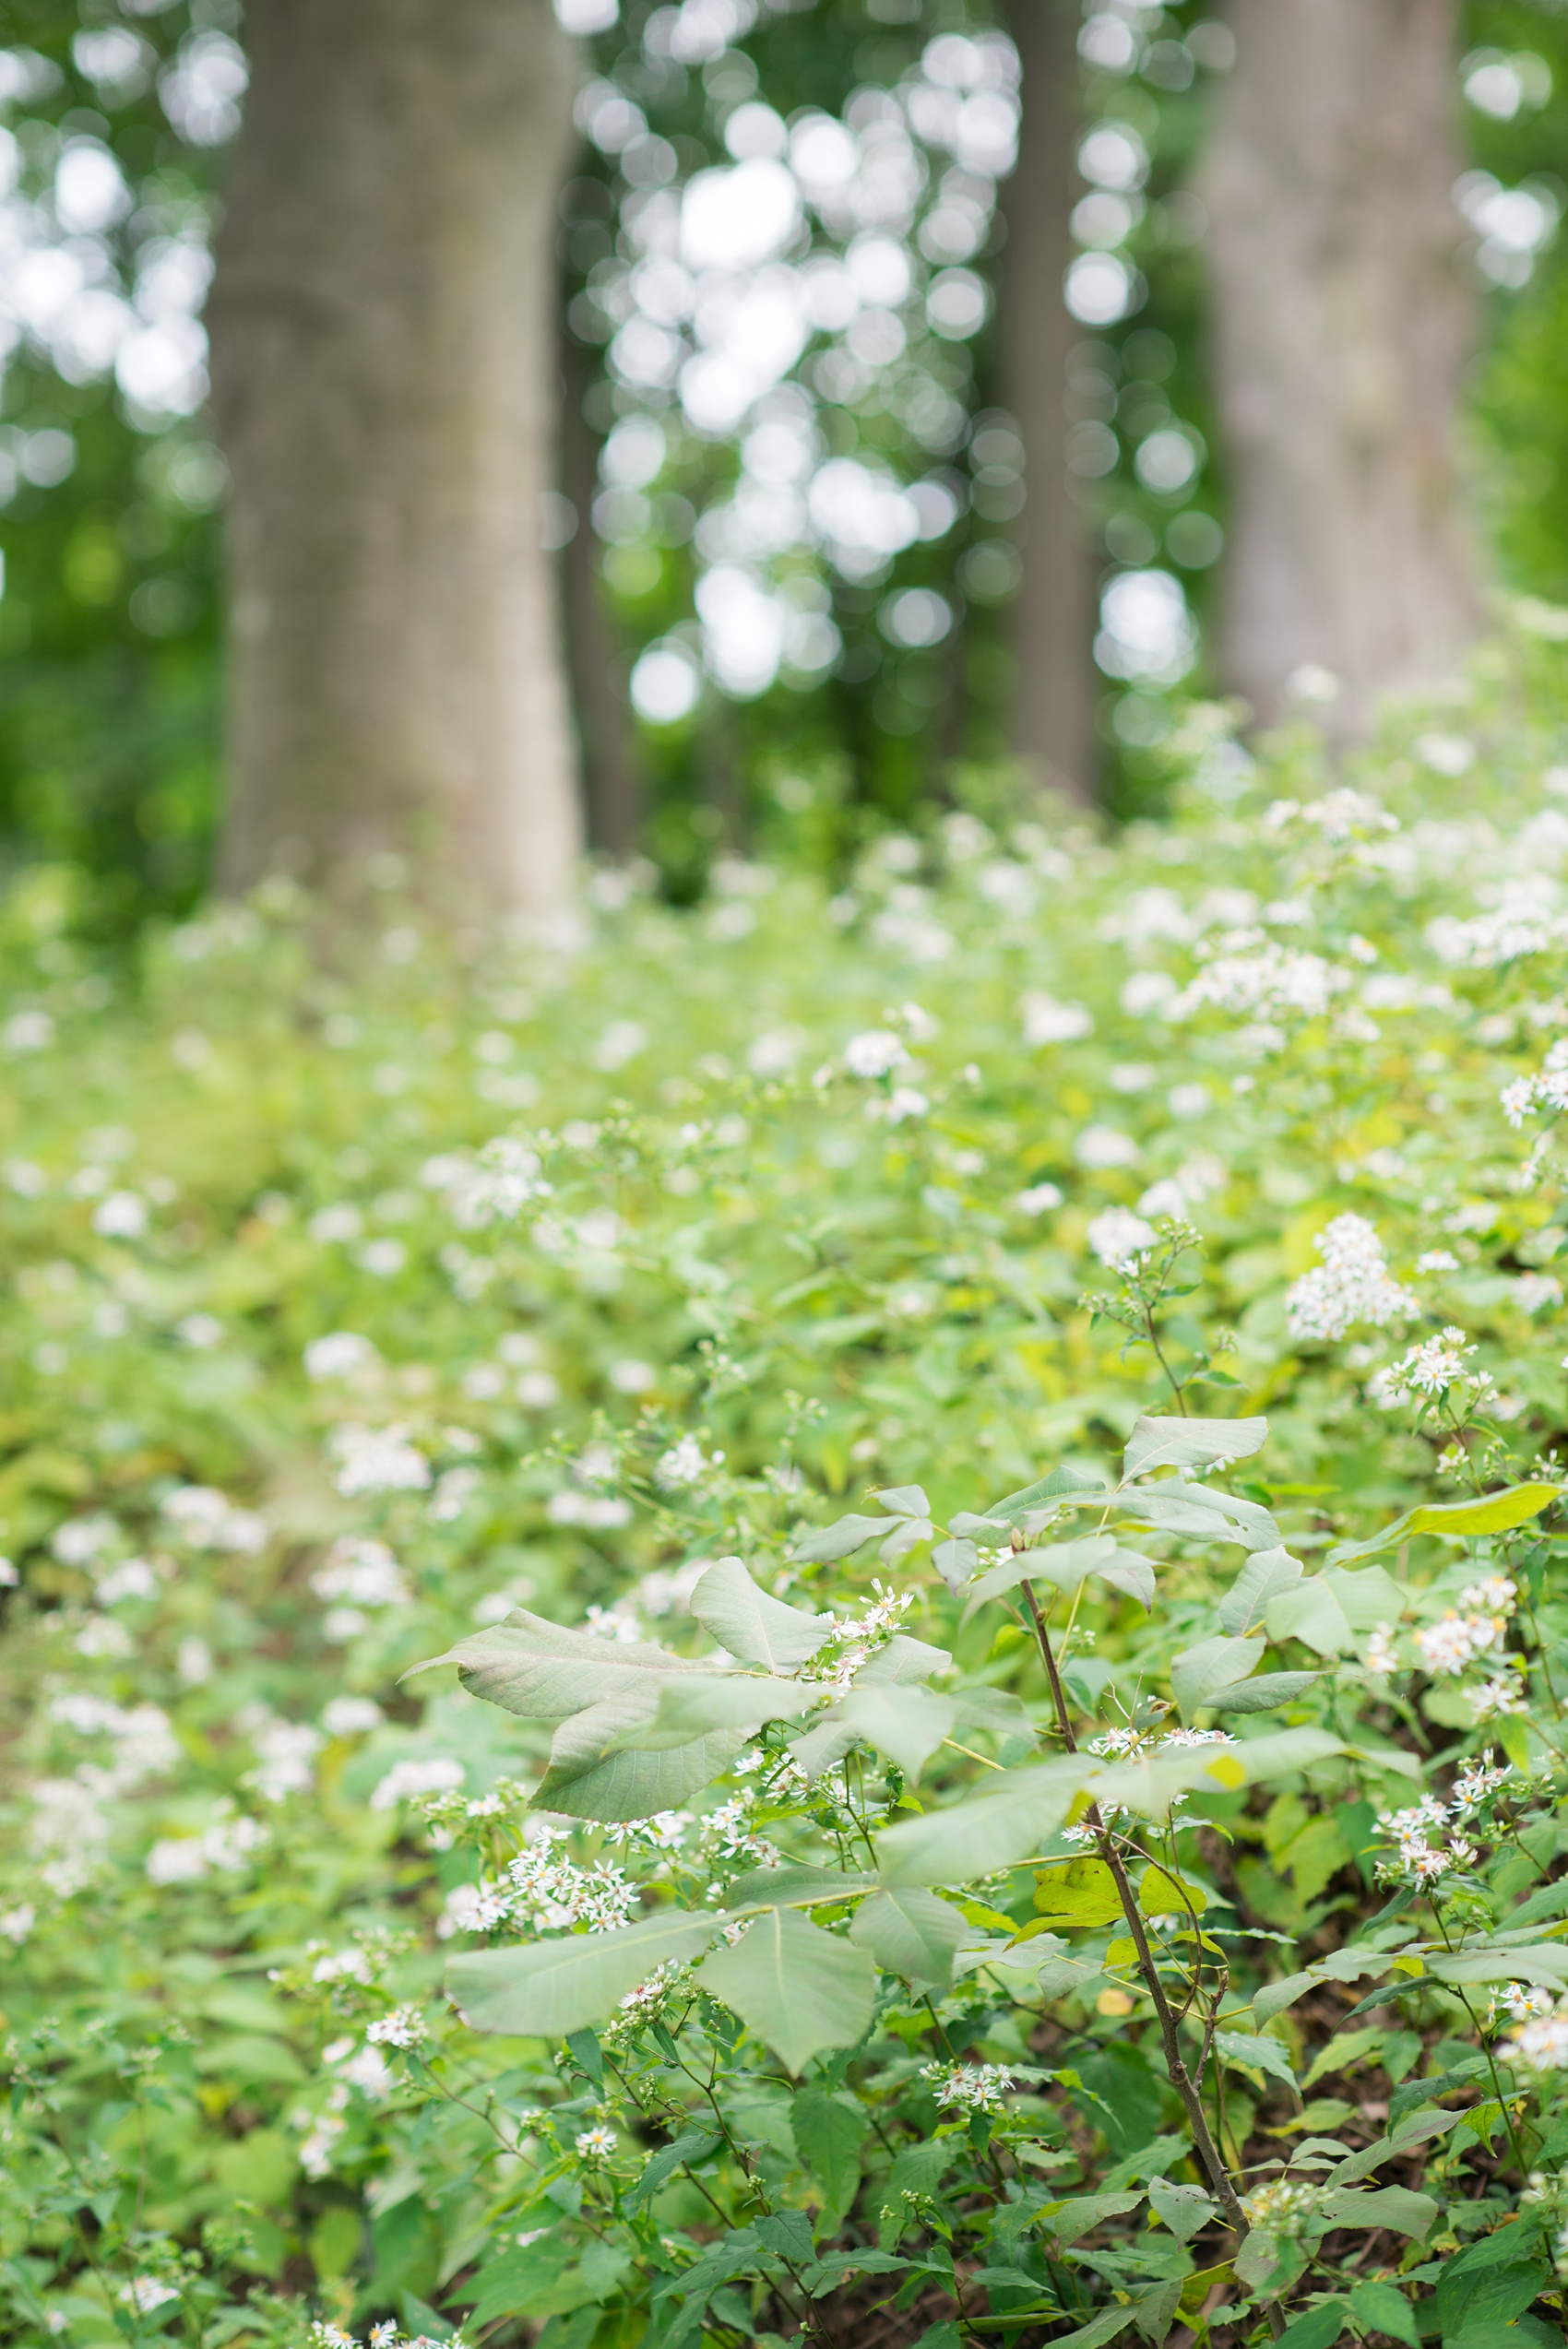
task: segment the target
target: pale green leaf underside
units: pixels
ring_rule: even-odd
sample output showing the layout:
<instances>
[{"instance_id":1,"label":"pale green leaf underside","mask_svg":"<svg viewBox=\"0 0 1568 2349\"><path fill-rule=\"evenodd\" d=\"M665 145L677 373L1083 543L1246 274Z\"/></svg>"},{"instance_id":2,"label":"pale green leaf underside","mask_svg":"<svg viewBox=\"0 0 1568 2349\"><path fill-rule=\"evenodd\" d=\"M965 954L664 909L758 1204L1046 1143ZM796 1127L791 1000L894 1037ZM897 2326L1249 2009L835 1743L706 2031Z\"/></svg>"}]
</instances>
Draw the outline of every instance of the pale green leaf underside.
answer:
<instances>
[{"instance_id":1,"label":"pale green leaf underside","mask_svg":"<svg viewBox=\"0 0 1568 2349\"><path fill-rule=\"evenodd\" d=\"M1141 1417L1135 1423L1124 1454L1123 1478L1128 1481L1161 1467L1192 1468L1250 1456L1261 1449L1267 1439L1268 1422L1261 1417L1231 1420Z\"/></svg>"},{"instance_id":2,"label":"pale green leaf underside","mask_svg":"<svg viewBox=\"0 0 1568 2349\"><path fill-rule=\"evenodd\" d=\"M796 2073L818 2052L857 2044L872 2023L877 1972L868 1953L846 1940L808 1923L791 1908L775 1908L759 1916L738 1943L712 1952L696 1971L700 1986L725 2004Z\"/></svg>"},{"instance_id":3,"label":"pale green leaf underside","mask_svg":"<svg viewBox=\"0 0 1568 2349\"><path fill-rule=\"evenodd\" d=\"M555 2039L605 2019L629 1992L668 1960L687 1963L698 1957L718 1932L718 1918L668 1910L628 1927L600 1934L573 1934L559 1940L461 1954L448 1961L445 1980L449 1994L477 2030Z\"/></svg>"},{"instance_id":4,"label":"pale green leaf underside","mask_svg":"<svg viewBox=\"0 0 1568 2349\"><path fill-rule=\"evenodd\" d=\"M718 1560L699 1580L688 1604L689 1611L732 1656L766 1667L769 1672L789 1671L808 1660L824 1643L832 1631L832 1619L813 1616L784 1603L758 1589L739 1556Z\"/></svg>"},{"instance_id":5,"label":"pale green leaf underside","mask_svg":"<svg viewBox=\"0 0 1568 2349\"><path fill-rule=\"evenodd\" d=\"M610 1697L658 1684L672 1676L697 1673L703 1668L649 1643L612 1642L557 1625L518 1608L498 1624L465 1638L441 1655L411 1667L417 1673L448 1662L457 1664L463 1685L472 1692L528 1719L563 1720Z\"/></svg>"},{"instance_id":6,"label":"pale green leaf underside","mask_svg":"<svg viewBox=\"0 0 1568 2349\"><path fill-rule=\"evenodd\" d=\"M945 1988L951 1981L956 1952L968 1938L969 1927L956 1909L930 1892L916 1888L878 1891L860 1906L850 1928L850 1940L869 1952L879 1965L915 1983Z\"/></svg>"}]
</instances>

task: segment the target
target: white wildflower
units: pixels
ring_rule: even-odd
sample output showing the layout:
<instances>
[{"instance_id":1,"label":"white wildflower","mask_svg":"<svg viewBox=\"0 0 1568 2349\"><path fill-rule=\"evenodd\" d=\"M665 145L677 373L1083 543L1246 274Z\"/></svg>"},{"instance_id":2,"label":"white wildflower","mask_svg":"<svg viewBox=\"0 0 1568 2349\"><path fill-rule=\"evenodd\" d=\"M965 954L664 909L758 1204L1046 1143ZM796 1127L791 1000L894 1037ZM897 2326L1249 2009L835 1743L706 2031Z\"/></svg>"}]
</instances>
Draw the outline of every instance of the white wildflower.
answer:
<instances>
[{"instance_id":1,"label":"white wildflower","mask_svg":"<svg viewBox=\"0 0 1568 2349\"><path fill-rule=\"evenodd\" d=\"M901 1039L888 1030L869 1030L852 1037L843 1050L842 1059L845 1069L850 1076L868 1081L879 1079L909 1065L909 1055Z\"/></svg>"},{"instance_id":2,"label":"white wildflower","mask_svg":"<svg viewBox=\"0 0 1568 2349\"><path fill-rule=\"evenodd\" d=\"M405 1428L395 1426L376 1429L350 1421L334 1430L326 1446L333 1469L333 1480L339 1493L349 1498L387 1491L428 1489L433 1479L429 1463L413 1445Z\"/></svg>"},{"instance_id":3,"label":"white wildflower","mask_svg":"<svg viewBox=\"0 0 1568 2349\"><path fill-rule=\"evenodd\" d=\"M411 1756L395 1763L380 1781L370 1797L370 1808L374 1810L386 1810L422 1796L449 1792L462 1785L466 1775L464 1765L454 1758L441 1755Z\"/></svg>"},{"instance_id":4,"label":"white wildflower","mask_svg":"<svg viewBox=\"0 0 1568 2349\"><path fill-rule=\"evenodd\" d=\"M930 2062L921 2068L921 2077L931 2082L939 2104L978 2113L995 2114L1002 2109L1002 2097L1016 2084L1012 2072L991 2063L979 2064Z\"/></svg>"},{"instance_id":5,"label":"white wildflower","mask_svg":"<svg viewBox=\"0 0 1568 2349\"><path fill-rule=\"evenodd\" d=\"M370 2045L409 2050L422 2045L429 2037L428 2024L419 2008L404 2003L367 2025L366 2037Z\"/></svg>"},{"instance_id":6,"label":"white wildflower","mask_svg":"<svg viewBox=\"0 0 1568 2349\"><path fill-rule=\"evenodd\" d=\"M1120 1274L1130 1272L1136 1264L1140 1254L1155 1246L1158 1235L1148 1223L1124 1206L1111 1206L1090 1220L1086 1236L1091 1251L1109 1269Z\"/></svg>"},{"instance_id":7,"label":"white wildflower","mask_svg":"<svg viewBox=\"0 0 1568 2349\"><path fill-rule=\"evenodd\" d=\"M592 2166L607 2161L613 2153L618 2141L616 2132L603 2124L597 2124L577 2134L575 2140L575 2150L579 2159Z\"/></svg>"},{"instance_id":8,"label":"white wildflower","mask_svg":"<svg viewBox=\"0 0 1568 2349\"><path fill-rule=\"evenodd\" d=\"M1332 1340L1343 1337L1353 1325L1364 1323L1377 1327L1420 1311L1419 1299L1389 1276L1383 1247L1374 1228L1362 1216L1348 1213L1334 1219L1314 1241L1324 1263L1300 1277L1287 1293L1286 1311L1290 1335L1299 1340Z\"/></svg>"}]
</instances>

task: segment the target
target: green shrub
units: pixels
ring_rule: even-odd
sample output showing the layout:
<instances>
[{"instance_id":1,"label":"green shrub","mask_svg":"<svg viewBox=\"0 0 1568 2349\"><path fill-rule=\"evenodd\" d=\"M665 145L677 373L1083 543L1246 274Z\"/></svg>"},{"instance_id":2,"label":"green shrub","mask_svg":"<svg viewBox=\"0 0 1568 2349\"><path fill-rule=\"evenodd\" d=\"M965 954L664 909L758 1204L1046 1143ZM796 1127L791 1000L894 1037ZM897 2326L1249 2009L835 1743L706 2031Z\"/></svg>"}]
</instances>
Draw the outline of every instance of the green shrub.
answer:
<instances>
[{"instance_id":1,"label":"green shrub","mask_svg":"<svg viewBox=\"0 0 1568 2349\"><path fill-rule=\"evenodd\" d=\"M872 848L840 896L737 862L707 908L677 917L605 877L571 935L445 955L392 897L372 969L323 964L314 916L281 885L168 936L122 1002L68 939L69 876L38 875L5 908L6 1546L7 2155L0 2272L18 2343L547 2337L544 2349L772 2341L1239 2338L1558 2339L1568 2189L1568 1880L1562 1302L1568 762L1554 615L1535 610L1460 697L1403 718L1347 785L1303 737L1253 765L1207 710L1181 737L1180 820L1122 838L1027 824L1004 844L966 814Z\"/></svg>"}]
</instances>

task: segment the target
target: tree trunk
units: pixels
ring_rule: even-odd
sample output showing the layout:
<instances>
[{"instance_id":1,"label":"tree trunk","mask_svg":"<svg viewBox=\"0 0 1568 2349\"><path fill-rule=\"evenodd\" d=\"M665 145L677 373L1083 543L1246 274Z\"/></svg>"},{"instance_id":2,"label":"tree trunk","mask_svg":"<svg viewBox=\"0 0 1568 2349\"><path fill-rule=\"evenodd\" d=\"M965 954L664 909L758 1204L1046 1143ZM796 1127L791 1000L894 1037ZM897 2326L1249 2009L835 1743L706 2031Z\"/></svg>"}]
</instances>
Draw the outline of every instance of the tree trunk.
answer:
<instances>
[{"instance_id":1,"label":"tree trunk","mask_svg":"<svg viewBox=\"0 0 1568 2349\"><path fill-rule=\"evenodd\" d=\"M241 890L281 864L313 881L343 886L376 850L412 853L423 885L449 900L527 917L562 903L580 841L576 782L553 562L541 546L542 497L554 481L554 200L571 142L572 57L547 0L249 0L245 29L253 70L244 130L228 181L211 314L216 414L232 474L230 797L221 859L222 885Z\"/></svg>"},{"instance_id":2,"label":"tree trunk","mask_svg":"<svg viewBox=\"0 0 1568 2349\"><path fill-rule=\"evenodd\" d=\"M1238 59L1205 177L1213 268L1217 388L1231 478L1231 528L1219 650L1226 682L1268 723L1283 714L1292 674L1308 664L1329 670L1341 690L1324 714L1331 730L1347 740L1364 729L1377 694L1440 677L1462 652L1479 616L1475 558L1464 525L1454 455L1461 382L1475 324L1451 186L1461 166L1456 136L1455 0L1233 0Z\"/></svg>"},{"instance_id":3,"label":"tree trunk","mask_svg":"<svg viewBox=\"0 0 1568 2349\"><path fill-rule=\"evenodd\" d=\"M591 848L619 861L629 858L638 843L643 815L643 778L632 723L625 663L604 601L590 513L598 483L599 443L583 409L594 375L586 352L573 336L563 314L559 328L564 396L562 480L578 525L562 557L573 698L581 737L588 838Z\"/></svg>"},{"instance_id":4,"label":"tree trunk","mask_svg":"<svg viewBox=\"0 0 1568 2349\"><path fill-rule=\"evenodd\" d=\"M1085 518L1068 492L1066 359L1084 333L1064 307L1062 284L1073 249L1069 230L1072 160L1078 125L1076 34L1081 14L1074 0L1012 0L1007 20L1023 65L1019 164L1005 188L999 335L1002 397L1018 422L1025 449L1027 502L1020 548L1024 575L1011 611L1013 648L1017 666L1012 728L1014 748L1045 783L1084 800L1097 795L1096 682L1091 661L1098 564Z\"/></svg>"}]
</instances>

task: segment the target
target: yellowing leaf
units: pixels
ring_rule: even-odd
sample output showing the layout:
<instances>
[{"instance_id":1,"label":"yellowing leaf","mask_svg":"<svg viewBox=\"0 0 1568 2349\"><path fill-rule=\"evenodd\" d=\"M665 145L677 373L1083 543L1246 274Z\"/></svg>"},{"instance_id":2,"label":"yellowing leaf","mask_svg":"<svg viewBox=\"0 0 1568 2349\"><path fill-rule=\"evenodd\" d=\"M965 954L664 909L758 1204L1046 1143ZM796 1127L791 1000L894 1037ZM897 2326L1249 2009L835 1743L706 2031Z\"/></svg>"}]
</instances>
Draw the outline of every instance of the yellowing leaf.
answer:
<instances>
[{"instance_id":1,"label":"yellowing leaf","mask_svg":"<svg viewBox=\"0 0 1568 2349\"><path fill-rule=\"evenodd\" d=\"M1172 1876L1160 1867L1151 1864L1146 1870L1138 1889L1138 1905L1146 1916L1194 1913L1201 1915L1206 1906L1207 1894L1204 1887Z\"/></svg>"},{"instance_id":2,"label":"yellowing leaf","mask_svg":"<svg viewBox=\"0 0 1568 2349\"><path fill-rule=\"evenodd\" d=\"M1083 1858L1073 1860L1066 1868L1043 1870L1037 1874L1034 1906L1044 1919L1082 1928L1115 1922L1123 1916L1123 1907L1111 1869L1101 1859Z\"/></svg>"}]
</instances>

